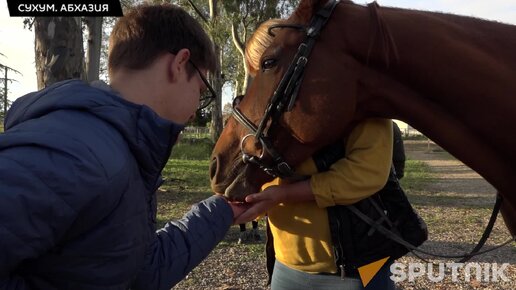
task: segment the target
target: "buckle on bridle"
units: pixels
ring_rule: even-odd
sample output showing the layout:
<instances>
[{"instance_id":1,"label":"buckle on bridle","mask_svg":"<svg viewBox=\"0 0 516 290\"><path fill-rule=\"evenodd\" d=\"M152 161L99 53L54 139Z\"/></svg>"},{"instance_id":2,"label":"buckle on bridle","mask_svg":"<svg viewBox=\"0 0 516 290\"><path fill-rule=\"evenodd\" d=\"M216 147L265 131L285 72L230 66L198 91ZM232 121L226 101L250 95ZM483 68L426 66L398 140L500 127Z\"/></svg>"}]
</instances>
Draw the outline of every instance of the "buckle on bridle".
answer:
<instances>
[{"instance_id":1,"label":"buckle on bridle","mask_svg":"<svg viewBox=\"0 0 516 290\"><path fill-rule=\"evenodd\" d=\"M284 161L283 161L277 165L277 168L278 170L283 176L287 176L292 175L293 171L289 164Z\"/></svg>"}]
</instances>

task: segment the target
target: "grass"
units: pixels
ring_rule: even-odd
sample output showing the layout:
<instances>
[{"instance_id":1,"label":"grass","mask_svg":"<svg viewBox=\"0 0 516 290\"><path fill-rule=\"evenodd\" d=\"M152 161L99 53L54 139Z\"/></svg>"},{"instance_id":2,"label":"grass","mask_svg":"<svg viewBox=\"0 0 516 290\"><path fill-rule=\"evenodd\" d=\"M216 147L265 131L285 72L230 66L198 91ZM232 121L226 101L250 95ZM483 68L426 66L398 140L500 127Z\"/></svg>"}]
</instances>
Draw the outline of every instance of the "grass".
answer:
<instances>
[{"instance_id":1,"label":"grass","mask_svg":"<svg viewBox=\"0 0 516 290\"><path fill-rule=\"evenodd\" d=\"M209 138L182 138L174 147L172 152L171 159L173 160L177 159L184 160L209 160L214 144Z\"/></svg>"},{"instance_id":2,"label":"grass","mask_svg":"<svg viewBox=\"0 0 516 290\"><path fill-rule=\"evenodd\" d=\"M422 161L416 160L412 160L408 159L405 164L405 176L400 181L402 187L408 192L414 191L418 191L424 188L426 184L432 181L430 173L430 169L428 165Z\"/></svg>"},{"instance_id":3,"label":"grass","mask_svg":"<svg viewBox=\"0 0 516 290\"><path fill-rule=\"evenodd\" d=\"M188 211L193 204L202 200L212 195L210 187L208 172L209 168L209 157L214 144L208 139L182 139L179 143L174 146L171 157L162 172L164 181L157 195L158 199L158 226L160 227L168 221L178 219Z\"/></svg>"}]
</instances>

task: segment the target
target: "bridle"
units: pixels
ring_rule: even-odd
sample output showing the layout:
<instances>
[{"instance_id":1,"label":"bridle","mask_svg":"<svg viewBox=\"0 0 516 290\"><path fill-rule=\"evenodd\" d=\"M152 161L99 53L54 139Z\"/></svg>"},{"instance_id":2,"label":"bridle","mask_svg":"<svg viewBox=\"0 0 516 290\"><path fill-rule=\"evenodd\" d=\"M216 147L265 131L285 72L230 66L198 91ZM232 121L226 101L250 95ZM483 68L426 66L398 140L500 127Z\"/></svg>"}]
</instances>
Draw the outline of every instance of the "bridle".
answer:
<instances>
[{"instance_id":1,"label":"bridle","mask_svg":"<svg viewBox=\"0 0 516 290\"><path fill-rule=\"evenodd\" d=\"M330 0L314 15L308 28L300 25L282 24L272 25L269 29L269 34L274 35L272 31L275 28L291 28L305 31L306 34L304 39L299 46L297 52L269 101L264 114L258 126L257 126L242 113L238 107L239 97L233 101L233 115L236 120L248 129L251 133L246 135L241 139L240 146L243 162L255 164L274 177L302 179L305 177L296 174L292 168L284 159L274 147L269 137L269 130L276 124L283 113L291 111L297 98L303 78L305 68L310 54L323 27L324 27L340 0ZM259 142L263 150L259 156L249 154L245 152L245 142L249 137L254 137L257 143ZM264 160L265 151L269 154L272 159L272 164L267 164Z\"/></svg>"}]
</instances>

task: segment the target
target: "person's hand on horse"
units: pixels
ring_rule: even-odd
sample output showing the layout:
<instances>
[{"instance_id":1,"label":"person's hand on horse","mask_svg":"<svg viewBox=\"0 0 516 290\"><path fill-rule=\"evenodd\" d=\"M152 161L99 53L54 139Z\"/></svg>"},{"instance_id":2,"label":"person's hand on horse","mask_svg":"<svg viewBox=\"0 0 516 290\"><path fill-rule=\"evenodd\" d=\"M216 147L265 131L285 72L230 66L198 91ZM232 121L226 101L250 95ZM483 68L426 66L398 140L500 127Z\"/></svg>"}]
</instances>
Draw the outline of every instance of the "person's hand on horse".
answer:
<instances>
[{"instance_id":1,"label":"person's hand on horse","mask_svg":"<svg viewBox=\"0 0 516 290\"><path fill-rule=\"evenodd\" d=\"M251 206L239 216L236 219L235 223L245 223L251 221L264 214L271 208L281 203L288 203L312 201L315 199L310 184L310 180L306 180L294 183L275 186L271 186L260 192L248 195L245 199L246 204Z\"/></svg>"},{"instance_id":2,"label":"person's hand on horse","mask_svg":"<svg viewBox=\"0 0 516 290\"><path fill-rule=\"evenodd\" d=\"M280 186L271 186L263 191L256 193L248 195L245 199L245 203L249 208L241 214L241 215L237 217L235 222L236 224L245 223L249 222L264 214L267 210L276 205L284 201L284 197L288 193Z\"/></svg>"},{"instance_id":3,"label":"person's hand on horse","mask_svg":"<svg viewBox=\"0 0 516 290\"><path fill-rule=\"evenodd\" d=\"M229 204L233 212L233 224L238 224L241 222L237 222L240 216L248 210L251 206L251 205L246 203L240 202L232 202L228 201Z\"/></svg>"}]
</instances>

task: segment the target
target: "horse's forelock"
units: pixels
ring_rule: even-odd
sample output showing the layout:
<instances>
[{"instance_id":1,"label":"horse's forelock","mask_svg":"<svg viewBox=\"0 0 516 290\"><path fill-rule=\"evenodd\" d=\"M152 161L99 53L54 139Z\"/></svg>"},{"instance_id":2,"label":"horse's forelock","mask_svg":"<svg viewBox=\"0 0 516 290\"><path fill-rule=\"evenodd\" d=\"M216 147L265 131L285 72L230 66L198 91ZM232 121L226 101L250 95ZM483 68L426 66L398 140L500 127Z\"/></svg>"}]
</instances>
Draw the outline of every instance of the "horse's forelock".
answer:
<instances>
[{"instance_id":1,"label":"horse's forelock","mask_svg":"<svg viewBox=\"0 0 516 290\"><path fill-rule=\"evenodd\" d=\"M251 76L255 76L260 66L260 60L262 55L265 50L272 42L272 36L268 34L268 28L273 25L288 22L288 20L276 19L270 19L259 26L255 31L246 45L245 53L245 57ZM326 4L329 0L302 0L292 15L298 18L296 20L308 23L312 17L322 6Z\"/></svg>"},{"instance_id":2,"label":"horse's forelock","mask_svg":"<svg viewBox=\"0 0 516 290\"><path fill-rule=\"evenodd\" d=\"M269 27L273 25L282 23L285 20L277 19L271 19L261 24L253 34L246 45L245 54L246 62L248 66L251 76L255 76L260 67L260 60L263 53L266 49L271 43L273 38L268 32Z\"/></svg>"}]
</instances>

